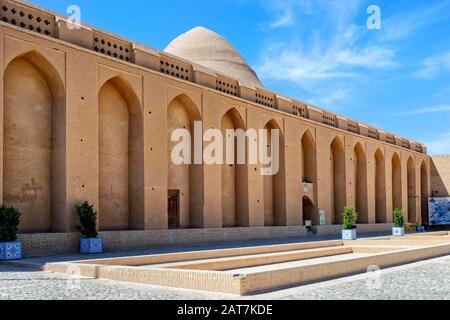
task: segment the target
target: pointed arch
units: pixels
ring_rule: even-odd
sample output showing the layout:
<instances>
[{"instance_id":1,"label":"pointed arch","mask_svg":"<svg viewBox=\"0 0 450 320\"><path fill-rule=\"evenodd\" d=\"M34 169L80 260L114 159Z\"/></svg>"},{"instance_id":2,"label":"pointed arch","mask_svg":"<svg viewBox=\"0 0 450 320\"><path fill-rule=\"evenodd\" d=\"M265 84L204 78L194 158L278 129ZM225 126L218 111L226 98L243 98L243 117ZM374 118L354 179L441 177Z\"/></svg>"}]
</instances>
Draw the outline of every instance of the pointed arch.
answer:
<instances>
[{"instance_id":1,"label":"pointed arch","mask_svg":"<svg viewBox=\"0 0 450 320\"><path fill-rule=\"evenodd\" d=\"M402 185L401 166L401 162L398 153L394 152L391 162L392 172L392 201L393 209L402 209L403 207L402 192Z\"/></svg>"},{"instance_id":2,"label":"pointed arch","mask_svg":"<svg viewBox=\"0 0 450 320\"><path fill-rule=\"evenodd\" d=\"M423 160L421 164L421 210L422 224L429 224L428 203L429 194L428 179L428 170L427 161Z\"/></svg>"},{"instance_id":3,"label":"pointed arch","mask_svg":"<svg viewBox=\"0 0 450 320\"><path fill-rule=\"evenodd\" d=\"M178 202L179 206L176 213L177 225L170 227L183 228L203 228L203 165L194 163L194 139L195 121L201 121L201 115L197 106L186 94L181 94L169 102L167 109L167 136L168 182L168 194L178 194L179 197ZM175 164L171 161L171 154L173 147L179 142L172 142L171 138L173 131L178 129L185 129L190 134L191 152L192 163L179 165Z\"/></svg>"},{"instance_id":4,"label":"pointed arch","mask_svg":"<svg viewBox=\"0 0 450 320\"><path fill-rule=\"evenodd\" d=\"M375 211L376 223L387 223L386 210L386 177L385 158L382 151L379 147L376 152L374 157L375 167Z\"/></svg>"},{"instance_id":5,"label":"pointed arch","mask_svg":"<svg viewBox=\"0 0 450 320\"><path fill-rule=\"evenodd\" d=\"M409 157L407 164L407 178L408 200L408 222L413 223L417 223L416 201L417 197L416 190L416 177L415 162L413 158Z\"/></svg>"},{"instance_id":6,"label":"pointed arch","mask_svg":"<svg viewBox=\"0 0 450 320\"><path fill-rule=\"evenodd\" d=\"M317 185L317 168L316 147L314 138L309 128L303 135L301 141L301 162L302 178L302 182L307 183L313 184L314 188L314 195L316 195ZM316 212L314 212L308 220L312 220L314 224L318 224L319 220Z\"/></svg>"},{"instance_id":7,"label":"pointed arch","mask_svg":"<svg viewBox=\"0 0 450 320\"><path fill-rule=\"evenodd\" d=\"M200 121L202 120L202 116L199 108L193 100L187 94L183 93L182 93L172 99L168 104L168 112L170 108L174 106L174 103L179 103L183 105L183 107L186 111L190 121L192 123L192 127L194 121Z\"/></svg>"},{"instance_id":8,"label":"pointed arch","mask_svg":"<svg viewBox=\"0 0 450 320\"><path fill-rule=\"evenodd\" d=\"M5 68L5 73L8 68L11 64L15 63L19 60L24 60L32 65L41 75L45 80L51 92L52 96L51 98L53 102L61 104L65 102L65 87L64 83L63 78L57 70L55 66L42 54L36 50L30 50L19 55L10 61Z\"/></svg>"},{"instance_id":9,"label":"pointed arch","mask_svg":"<svg viewBox=\"0 0 450 320\"><path fill-rule=\"evenodd\" d=\"M247 186L245 176L246 178L246 166L243 164L238 164L238 144L237 138L233 138L233 135L226 130L245 130L245 125L238 111L234 108L230 108L223 116L221 121L222 135L228 139L233 139L234 142L233 158L234 158L233 164L228 163L225 161L222 166L222 217L223 227L248 226L248 216L246 213ZM224 161L226 160L227 154L224 154ZM226 147L225 152L231 152ZM244 142L244 153L245 151L245 140Z\"/></svg>"},{"instance_id":10,"label":"pointed arch","mask_svg":"<svg viewBox=\"0 0 450 320\"><path fill-rule=\"evenodd\" d=\"M343 143L339 137L335 137L332 141L330 145L330 160L331 170L330 168L331 176L331 198L333 214L333 224L342 224L342 220L345 204L346 206L346 196L345 155L345 151Z\"/></svg>"},{"instance_id":11,"label":"pointed arch","mask_svg":"<svg viewBox=\"0 0 450 320\"><path fill-rule=\"evenodd\" d=\"M286 226L285 193L285 183L284 170L285 170L284 136L282 130L274 119L272 119L265 124L264 129L267 130L267 154L271 154L272 148L271 130L279 130L280 135L279 148L279 169L277 175L268 175L263 177L264 191L264 216L265 226Z\"/></svg>"},{"instance_id":12,"label":"pointed arch","mask_svg":"<svg viewBox=\"0 0 450 320\"><path fill-rule=\"evenodd\" d=\"M18 208L22 214L19 232L26 233L58 231L66 232L66 221L57 214L65 211L65 163L66 133L65 87L61 78L52 63L37 51L33 50L18 56L10 61L4 70L3 104L3 198L5 204Z\"/></svg>"},{"instance_id":13,"label":"pointed arch","mask_svg":"<svg viewBox=\"0 0 450 320\"><path fill-rule=\"evenodd\" d=\"M222 117L222 118L228 115L231 117L238 127L236 128L240 128L243 129L246 127L245 122L242 115L236 107L231 106L225 111Z\"/></svg>"},{"instance_id":14,"label":"pointed arch","mask_svg":"<svg viewBox=\"0 0 450 320\"><path fill-rule=\"evenodd\" d=\"M354 190L354 194L356 210L358 213L358 223L363 224L368 224L368 213L367 190L367 162L365 152L362 144L358 142L354 147L353 156L354 172L355 182L353 186Z\"/></svg>"},{"instance_id":15,"label":"pointed arch","mask_svg":"<svg viewBox=\"0 0 450 320\"><path fill-rule=\"evenodd\" d=\"M143 224L144 197L143 192L144 187L143 182L143 121L140 102L136 94L127 81L119 76L110 79L103 84L98 93L99 121L99 226L101 231L140 229Z\"/></svg>"},{"instance_id":16,"label":"pointed arch","mask_svg":"<svg viewBox=\"0 0 450 320\"><path fill-rule=\"evenodd\" d=\"M316 151L316 150L314 137L309 129L303 135L301 140L302 148L302 176L303 182L312 183L316 183L317 175Z\"/></svg>"}]
</instances>

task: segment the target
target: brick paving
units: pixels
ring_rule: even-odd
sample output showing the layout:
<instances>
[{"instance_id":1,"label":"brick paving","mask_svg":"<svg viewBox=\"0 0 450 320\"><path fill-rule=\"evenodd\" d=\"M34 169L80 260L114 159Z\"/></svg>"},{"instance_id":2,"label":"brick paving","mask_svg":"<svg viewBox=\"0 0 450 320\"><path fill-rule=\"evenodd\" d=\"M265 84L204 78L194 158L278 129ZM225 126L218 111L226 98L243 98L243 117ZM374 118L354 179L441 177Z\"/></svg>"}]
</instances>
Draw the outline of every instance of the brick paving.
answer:
<instances>
[{"instance_id":1,"label":"brick paving","mask_svg":"<svg viewBox=\"0 0 450 320\"><path fill-rule=\"evenodd\" d=\"M443 257L379 271L275 291L248 297L243 297L181 289L175 289L155 286L116 282L99 279L83 278L60 274L54 274L31 270L8 264L0 264L0 300L10 300L15 299L22 300L77 300L81 299L96 300L182 300L189 299L200 300L211 299L215 300L238 299L253 299L310 300L325 299L338 300L342 299L349 300L367 299L374 300L400 299L425 300L433 299L444 300L450 300L450 256ZM32 262L37 264L48 261L68 260L72 258L80 258L79 256L30 259L26 259L28 263ZM129 252L133 254L167 251L169 249L153 249L151 250ZM194 246L191 250L200 250L202 246ZM125 253L114 253L107 256L123 255ZM175 250L184 250L188 248L178 248Z\"/></svg>"}]
</instances>

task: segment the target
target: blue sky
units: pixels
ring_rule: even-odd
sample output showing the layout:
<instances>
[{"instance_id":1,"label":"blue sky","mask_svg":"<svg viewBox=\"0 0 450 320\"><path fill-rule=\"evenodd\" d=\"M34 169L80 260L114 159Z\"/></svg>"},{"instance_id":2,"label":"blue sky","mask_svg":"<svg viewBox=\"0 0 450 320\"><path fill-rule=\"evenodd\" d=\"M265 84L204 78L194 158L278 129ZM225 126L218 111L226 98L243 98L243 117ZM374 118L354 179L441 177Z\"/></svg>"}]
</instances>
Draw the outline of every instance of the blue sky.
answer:
<instances>
[{"instance_id":1,"label":"blue sky","mask_svg":"<svg viewBox=\"0 0 450 320\"><path fill-rule=\"evenodd\" d=\"M75 4L81 7L82 21L158 49L163 49L178 35L196 26L204 26L221 34L237 47L268 88L284 95L291 96L360 121L427 144L430 154L450 154L450 0L374 0L370 1L360 0L196 0L135 1L87 0L33 0L32 2L63 14L69 5ZM368 5L379 5L381 12L381 30L369 30L366 25Z\"/></svg>"}]
</instances>

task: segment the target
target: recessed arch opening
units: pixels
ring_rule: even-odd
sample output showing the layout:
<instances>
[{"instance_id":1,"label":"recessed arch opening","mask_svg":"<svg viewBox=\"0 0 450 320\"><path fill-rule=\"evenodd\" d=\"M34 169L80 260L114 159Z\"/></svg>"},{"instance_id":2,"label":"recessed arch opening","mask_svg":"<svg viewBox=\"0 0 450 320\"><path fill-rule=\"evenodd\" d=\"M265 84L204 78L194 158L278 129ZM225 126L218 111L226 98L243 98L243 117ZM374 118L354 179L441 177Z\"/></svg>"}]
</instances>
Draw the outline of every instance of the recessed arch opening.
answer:
<instances>
[{"instance_id":1,"label":"recessed arch opening","mask_svg":"<svg viewBox=\"0 0 450 320\"><path fill-rule=\"evenodd\" d=\"M176 224L171 228L202 228L204 224L203 217L203 164L195 164L194 160L194 129L195 122L203 120L199 110L193 101L187 95L183 94L173 99L168 105L167 112L167 144L168 148L167 152L168 166L168 187L169 197L172 194L178 194L178 204L179 206L175 212L176 216ZM171 160L172 156L172 150L178 142L172 142L171 139L173 131L181 129L187 130L190 136L191 152L191 163L176 164ZM168 216L172 213L168 211Z\"/></svg>"},{"instance_id":2,"label":"recessed arch opening","mask_svg":"<svg viewBox=\"0 0 450 320\"><path fill-rule=\"evenodd\" d=\"M333 214L333 224L342 224L343 220L343 216L344 208L346 204L346 193L345 170L345 155L344 146L340 138L336 137L331 143L330 147L330 151L331 179L331 198Z\"/></svg>"},{"instance_id":3,"label":"recessed arch opening","mask_svg":"<svg viewBox=\"0 0 450 320\"><path fill-rule=\"evenodd\" d=\"M42 55L36 51L30 51L15 58L7 66L3 75L4 82L3 95L3 200L6 205L17 207L22 214L19 232L23 233L58 232L66 232L67 222L60 212L65 212L65 169L66 127L65 90L63 81L53 65Z\"/></svg>"},{"instance_id":4,"label":"recessed arch opening","mask_svg":"<svg viewBox=\"0 0 450 320\"><path fill-rule=\"evenodd\" d=\"M279 130L279 135L280 139L279 144L279 169L276 175L266 175L263 177L264 199L264 216L265 226L286 226L285 201L285 189L284 166L284 137L282 131L275 120L271 120L265 125L264 129L267 130L267 154L272 156L272 130Z\"/></svg>"},{"instance_id":5,"label":"recessed arch opening","mask_svg":"<svg viewBox=\"0 0 450 320\"><path fill-rule=\"evenodd\" d=\"M237 136L233 133L237 130L245 130L245 125L239 113L235 108L230 108L222 118L221 123L223 137L227 139L233 139L234 143L233 151L225 147L224 160L222 167L222 221L223 227L233 227L248 226L249 223L246 204L247 198L246 164L238 164L238 152L245 152L246 146L244 142L244 150L238 150L239 146ZM227 152L233 152L229 156L233 158L233 164L227 162Z\"/></svg>"},{"instance_id":6,"label":"recessed arch opening","mask_svg":"<svg viewBox=\"0 0 450 320\"><path fill-rule=\"evenodd\" d=\"M375 159L375 211L376 223L387 223L386 200L386 179L385 160L382 150L378 149L375 154L374 161Z\"/></svg>"},{"instance_id":7,"label":"recessed arch opening","mask_svg":"<svg viewBox=\"0 0 450 320\"><path fill-rule=\"evenodd\" d=\"M113 231L143 228L143 207L144 199L143 190L144 186L143 177L143 122L140 102L129 83L121 77L114 77L105 82L99 91L98 97L99 105L99 227L100 231Z\"/></svg>"}]
</instances>

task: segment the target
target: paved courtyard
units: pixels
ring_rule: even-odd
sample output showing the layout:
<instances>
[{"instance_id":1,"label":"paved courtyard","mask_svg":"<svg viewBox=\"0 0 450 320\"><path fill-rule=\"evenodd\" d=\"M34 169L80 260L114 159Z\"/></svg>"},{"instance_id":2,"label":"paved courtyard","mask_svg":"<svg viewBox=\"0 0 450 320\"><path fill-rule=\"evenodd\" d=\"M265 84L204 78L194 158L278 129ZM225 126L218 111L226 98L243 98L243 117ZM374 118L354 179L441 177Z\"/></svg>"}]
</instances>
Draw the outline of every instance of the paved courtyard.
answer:
<instances>
[{"instance_id":1,"label":"paved courtyard","mask_svg":"<svg viewBox=\"0 0 450 320\"><path fill-rule=\"evenodd\" d=\"M61 300L76 300L80 299L99 300L179 300L190 299L199 300L212 299L216 300L239 299L260 299L264 300L277 299L281 300L352 299L403 299L426 300L431 299L450 300L450 255L435 259L427 260L403 266L381 270L375 269L368 273L265 293L248 297L169 288L147 285L117 282L107 280L86 278L61 274L53 274L21 267L15 265L0 263L0 300L42 299ZM203 245L158 249L150 249L118 253L108 253L100 257L107 257L129 255L136 255L178 251L211 249L227 247L250 246L264 244L272 244L294 241L290 240L256 242L222 245ZM86 256L75 255L64 257L49 257L26 259L19 262L35 268L47 262L60 261L74 261ZM334 237L315 237L314 240L326 240ZM302 238L295 241L311 241L313 238Z\"/></svg>"},{"instance_id":2,"label":"paved courtyard","mask_svg":"<svg viewBox=\"0 0 450 320\"><path fill-rule=\"evenodd\" d=\"M60 274L53 274L4 265L0 265L0 300L23 299L38 300L42 299L63 300L67 299L74 300L82 299L97 300L167 300L192 299L196 300L215 299L223 300L232 299L261 299L265 300L276 299L284 300L349 299L403 299L426 300L433 299L444 300L450 300L450 256L439 258L394 268L298 287L246 297L168 288L146 285L123 283L104 280L74 277Z\"/></svg>"}]
</instances>

